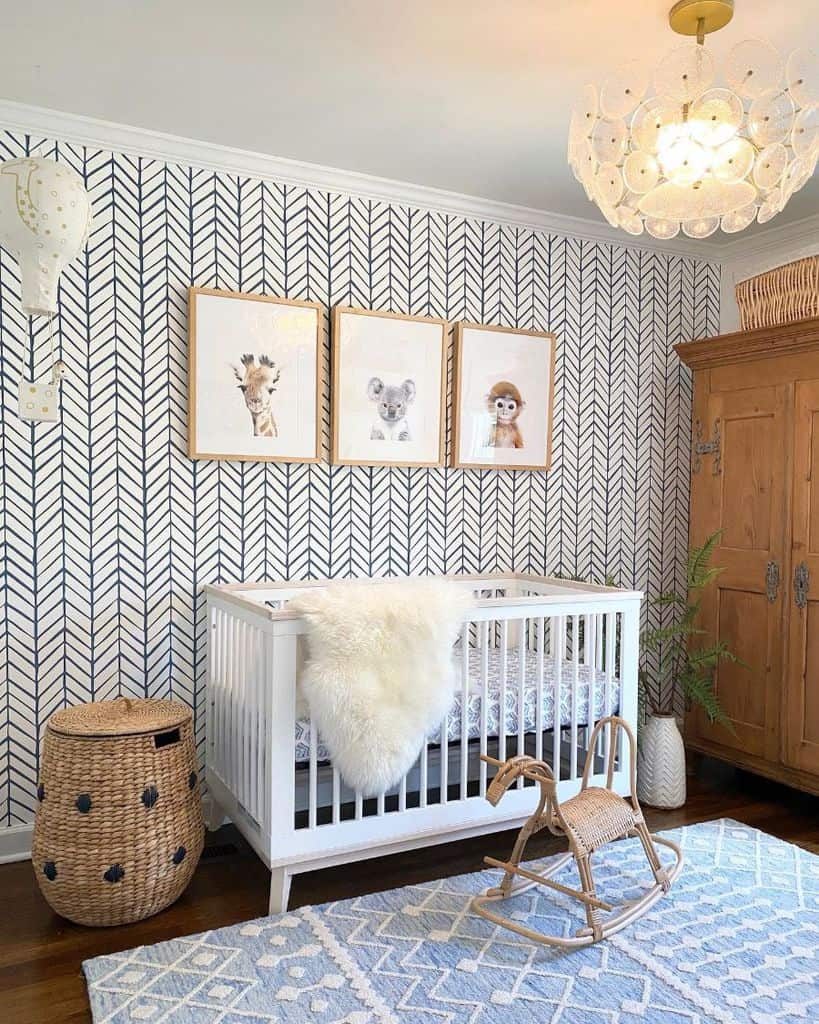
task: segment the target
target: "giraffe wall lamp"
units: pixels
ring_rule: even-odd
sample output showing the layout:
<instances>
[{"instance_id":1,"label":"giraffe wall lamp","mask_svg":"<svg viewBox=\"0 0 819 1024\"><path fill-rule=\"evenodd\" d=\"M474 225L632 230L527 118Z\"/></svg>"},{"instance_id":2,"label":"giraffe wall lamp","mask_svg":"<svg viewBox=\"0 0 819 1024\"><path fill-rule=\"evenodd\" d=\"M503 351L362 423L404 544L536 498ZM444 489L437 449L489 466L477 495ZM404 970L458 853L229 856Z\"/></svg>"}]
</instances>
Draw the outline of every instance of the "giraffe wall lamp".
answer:
<instances>
[{"instance_id":1,"label":"giraffe wall lamp","mask_svg":"<svg viewBox=\"0 0 819 1024\"><path fill-rule=\"evenodd\" d=\"M48 316L50 333L58 305L58 285L60 274L85 246L91 228L92 218L90 198L79 175L70 166L34 155L0 163L0 244L19 258L22 308L26 316ZM34 420L56 420L58 416L57 388L65 372L64 363L54 359L52 340L52 373L49 383L20 380L20 413L23 418Z\"/></svg>"}]
</instances>

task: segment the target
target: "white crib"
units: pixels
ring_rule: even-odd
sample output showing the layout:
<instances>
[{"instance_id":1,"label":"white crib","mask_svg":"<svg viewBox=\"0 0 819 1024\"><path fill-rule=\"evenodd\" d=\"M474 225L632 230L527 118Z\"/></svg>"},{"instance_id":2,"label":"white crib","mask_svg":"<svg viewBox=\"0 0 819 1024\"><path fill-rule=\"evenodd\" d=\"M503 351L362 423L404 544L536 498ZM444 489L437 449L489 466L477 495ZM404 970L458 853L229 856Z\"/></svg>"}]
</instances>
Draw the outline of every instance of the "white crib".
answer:
<instances>
[{"instance_id":1,"label":"white crib","mask_svg":"<svg viewBox=\"0 0 819 1024\"><path fill-rule=\"evenodd\" d=\"M285 911L294 873L519 826L531 811L536 796L522 780L497 809L486 802L487 767L479 755L489 753L502 759L525 751L552 764L561 801L578 791L586 754L586 742L597 719L616 711L636 729L640 593L523 574L448 577L473 591L477 603L467 611L453 655L458 661L459 688L447 719L430 735L414 766L394 789L371 799L349 789L333 766L314 724L297 714L296 687L308 624L287 608L288 601L307 587L324 586L327 581L269 584L206 585L208 629L206 776L212 802L209 818L215 825L227 814L271 870L270 913ZM622 751L617 751L616 789L628 794L628 774ZM373 581L373 585L389 587L390 579Z\"/></svg>"}]
</instances>

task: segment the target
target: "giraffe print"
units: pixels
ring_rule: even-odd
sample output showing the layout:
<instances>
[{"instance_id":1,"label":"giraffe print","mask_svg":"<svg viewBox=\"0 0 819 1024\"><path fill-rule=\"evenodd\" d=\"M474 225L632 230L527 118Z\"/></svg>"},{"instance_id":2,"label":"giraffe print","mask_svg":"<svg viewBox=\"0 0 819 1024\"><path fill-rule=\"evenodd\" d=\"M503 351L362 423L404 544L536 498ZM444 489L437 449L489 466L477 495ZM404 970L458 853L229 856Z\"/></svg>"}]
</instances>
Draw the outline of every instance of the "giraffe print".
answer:
<instances>
[{"instance_id":1,"label":"giraffe print","mask_svg":"<svg viewBox=\"0 0 819 1024\"><path fill-rule=\"evenodd\" d=\"M272 395L281 376L281 372L267 355L259 354L257 366L254 354L244 354L241 358L244 373L234 366L233 371L239 388L243 393L246 406L251 416L254 436L277 437L278 433L276 421L272 411Z\"/></svg>"}]
</instances>

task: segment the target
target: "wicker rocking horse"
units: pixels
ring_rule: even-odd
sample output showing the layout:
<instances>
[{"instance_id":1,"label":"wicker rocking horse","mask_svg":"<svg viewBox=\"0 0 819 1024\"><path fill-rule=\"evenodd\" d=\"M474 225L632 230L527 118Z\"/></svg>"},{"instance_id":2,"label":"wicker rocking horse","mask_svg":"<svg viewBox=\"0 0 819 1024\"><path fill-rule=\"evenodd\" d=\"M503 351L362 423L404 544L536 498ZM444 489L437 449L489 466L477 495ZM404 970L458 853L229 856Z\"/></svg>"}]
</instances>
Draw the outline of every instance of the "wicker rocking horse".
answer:
<instances>
[{"instance_id":1,"label":"wicker rocking horse","mask_svg":"<svg viewBox=\"0 0 819 1024\"><path fill-rule=\"evenodd\" d=\"M613 934L642 916L670 887L682 867L683 855L678 845L668 839L649 833L636 796L636 753L633 732L622 718L612 716L599 720L591 735L580 792L562 804L558 801L554 777L546 763L526 755L513 756L504 763L483 754L483 759L499 768L486 794L494 807L509 787L522 776L540 784L540 797L536 810L522 827L508 862L486 857L484 862L505 872L501 883L473 899L472 906L476 913L493 922L535 941L554 946L571 948L589 945ZM621 905L618 909L596 895L591 866L591 853L608 843L629 836L640 838L655 882L638 900ZM491 905L517 895L539 884L575 898L584 904L587 924L572 936L551 936L534 931L489 909ZM520 866L525 847L530 837L544 828L568 839L570 851L557 859L541 874ZM630 801L622 798L612 788L619 729L628 737L631 793ZM610 729L605 788L587 785L598 742L606 726ZM552 879L573 858L576 862L582 890L576 890ZM675 853L675 863L667 870L661 863L654 844L666 846ZM516 876L524 880L513 885Z\"/></svg>"}]
</instances>

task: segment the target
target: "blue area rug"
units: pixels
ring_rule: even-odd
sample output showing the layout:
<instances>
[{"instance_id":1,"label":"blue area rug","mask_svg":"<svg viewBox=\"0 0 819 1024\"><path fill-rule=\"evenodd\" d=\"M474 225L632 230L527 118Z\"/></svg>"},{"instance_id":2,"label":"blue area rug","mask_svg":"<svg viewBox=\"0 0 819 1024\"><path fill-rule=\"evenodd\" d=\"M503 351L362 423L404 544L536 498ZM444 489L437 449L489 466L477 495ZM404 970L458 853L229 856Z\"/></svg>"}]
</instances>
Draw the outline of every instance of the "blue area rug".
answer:
<instances>
[{"instance_id":1,"label":"blue area rug","mask_svg":"<svg viewBox=\"0 0 819 1024\"><path fill-rule=\"evenodd\" d=\"M686 863L670 894L633 925L594 947L562 952L531 943L468 912L470 896L494 883L500 873L486 871L328 904L87 961L84 965L95 1024L273 1024L391 1024L694 1024L700 1022L783 1024L819 1021L819 857L731 820L720 820L665 833L683 846ZM628 839L597 854L595 876L603 898L633 897L650 879L638 842ZM583 924L582 907L546 890L526 892L504 906L534 929L569 934ZM560 879L575 885L570 864Z\"/></svg>"}]
</instances>

